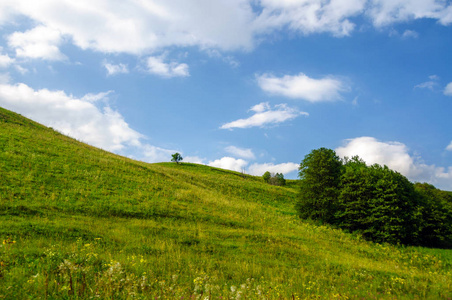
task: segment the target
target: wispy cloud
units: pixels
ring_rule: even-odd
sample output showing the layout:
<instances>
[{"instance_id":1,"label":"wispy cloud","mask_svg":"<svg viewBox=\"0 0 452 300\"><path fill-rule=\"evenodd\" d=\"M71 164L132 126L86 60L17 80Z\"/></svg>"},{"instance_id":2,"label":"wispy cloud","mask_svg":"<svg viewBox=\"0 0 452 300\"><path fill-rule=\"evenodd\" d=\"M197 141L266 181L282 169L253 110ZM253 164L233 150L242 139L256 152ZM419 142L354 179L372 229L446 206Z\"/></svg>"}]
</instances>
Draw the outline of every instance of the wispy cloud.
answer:
<instances>
[{"instance_id":1,"label":"wispy cloud","mask_svg":"<svg viewBox=\"0 0 452 300\"><path fill-rule=\"evenodd\" d=\"M185 77L189 76L189 68L187 64L183 63L171 62L167 63L164 61L165 56L152 56L147 58L147 72L166 78L179 77Z\"/></svg>"},{"instance_id":2,"label":"wispy cloud","mask_svg":"<svg viewBox=\"0 0 452 300\"><path fill-rule=\"evenodd\" d=\"M104 61L103 65L106 69L107 71L107 75L112 76L112 75L121 74L125 74L129 73L128 66L124 64L121 63L117 64L111 64Z\"/></svg>"},{"instance_id":3,"label":"wispy cloud","mask_svg":"<svg viewBox=\"0 0 452 300\"><path fill-rule=\"evenodd\" d=\"M311 102L333 101L341 99L341 93L349 90L349 87L342 81L332 76L328 76L323 78L317 79L311 78L301 72L296 76L286 75L282 77L278 77L269 74L265 74L257 76L257 81L262 90L274 95L278 95L295 99L302 99Z\"/></svg>"},{"instance_id":4,"label":"wispy cloud","mask_svg":"<svg viewBox=\"0 0 452 300\"><path fill-rule=\"evenodd\" d=\"M305 112L300 112L296 109L287 106L287 104L283 104L275 105L273 110L267 101L259 104L252 107L250 111L254 112L254 115L246 119L241 119L227 123L221 126L220 129L246 128L255 127L262 127L270 125L276 125L283 122L293 119L301 115L309 116L309 114Z\"/></svg>"},{"instance_id":5,"label":"wispy cloud","mask_svg":"<svg viewBox=\"0 0 452 300\"><path fill-rule=\"evenodd\" d=\"M428 77L431 79L427 81L419 84L414 87L415 88L419 88L424 89L424 88L428 89L433 90L438 84L439 77L436 75L432 75Z\"/></svg>"},{"instance_id":6,"label":"wispy cloud","mask_svg":"<svg viewBox=\"0 0 452 300\"><path fill-rule=\"evenodd\" d=\"M225 148L225 151L235 156L240 157L246 159L255 159L255 156L252 150L253 149L247 149L241 148L234 146L229 146Z\"/></svg>"}]
</instances>

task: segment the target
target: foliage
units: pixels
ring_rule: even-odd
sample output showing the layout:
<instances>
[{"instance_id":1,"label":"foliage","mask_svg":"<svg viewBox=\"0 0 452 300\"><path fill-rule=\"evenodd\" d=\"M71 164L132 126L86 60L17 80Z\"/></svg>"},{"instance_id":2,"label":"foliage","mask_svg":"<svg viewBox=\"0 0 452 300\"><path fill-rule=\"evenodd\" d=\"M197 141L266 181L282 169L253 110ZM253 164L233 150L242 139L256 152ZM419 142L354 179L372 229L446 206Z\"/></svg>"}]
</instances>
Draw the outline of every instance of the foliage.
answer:
<instances>
[{"instance_id":1,"label":"foliage","mask_svg":"<svg viewBox=\"0 0 452 300\"><path fill-rule=\"evenodd\" d=\"M264 173L262 177L265 182L271 184L271 185L282 186L286 185L286 181L283 174L282 173L278 173L274 174L268 171Z\"/></svg>"},{"instance_id":2,"label":"foliage","mask_svg":"<svg viewBox=\"0 0 452 300\"><path fill-rule=\"evenodd\" d=\"M363 240L360 235L351 235L330 227L299 220L293 207L296 200L296 182L288 179L285 187L264 184L261 178L206 166L187 163L177 165L172 163L148 164L112 154L76 141L24 118L0 108L0 299L278 299L450 299L452 280L452 252L448 250L375 244Z\"/></svg>"},{"instance_id":3,"label":"foliage","mask_svg":"<svg viewBox=\"0 0 452 300\"><path fill-rule=\"evenodd\" d=\"M364 237L377 242L382 242L412 244L417 244L417 230L419 226L416 212L417 204L417 196L414 191L413 185L401 174L376 164L369 167L357 157L345 163L345 171L342 175L340 193L338 200L337 223L339 227L362 233Z\"/></svg>"},{"instance_id":4,"label":"foliage","mask_svg":"<svg viewBox=\"0 0 452 300\"><path fill-rule=\"evenodd\" d=\"M366 239L381 243L420 245L450 247L452 240L452 197L449 193L438 190L427 184L413 184L405 177L399 173L377 164L368 167L359 157L347 158L341 162L333 150L322 148L313 151L305 157L300 166L300 174L301 182L300 199L297 205L299 216L330 223L340 228L363 235Z\"/></svg>"},{"instance_id":5,"label":"foliage","mask_svg":"<svg viewBox=\"0 0 452 300\"><path fill-rule=\"evenodd\" d=\"M422 218L422 222L420 230L420 238L425 245L452 248L452 194L435 188L434 186L426 183L417 183L413 186L420 197L421 204L419 208L419 212Z\"/></svg>"},{"instance_id":6,"label":"foliage","mask_svg":"<svg viewBox=\"0 0 452 300\"><path fill-rule=\"evenodd\" d=\"M266 171L263 175L262 177L265 182L268 183L271 177L272 177L270 172L268 171Z\"/></svg>"},{"instance_id":7,"label":"foliage","mask_svg":"<svg viewBox=\"0 0 452 300\"><path fill-rule=\"evenodd\" d=\"M180 153L179 153L175 152L177 153L172 154L172 158L171 160L172 162L176 162L178 164L181 160L182 162L183 158Z\"/></svg>"},{"instance_id":8,"label":"foliage","mask_svg":"<svg viewBox=\"0 0 452 300\"><path fill-rule=\"evenodd\" d=\"M299 195L300 199L297 206L298 212L301 218L319 220L323 222L334 223L334 215L337 209L337 200L339 193L340 180L343 166L340 159L332 149L320 148L306 155L299 167L299 174L301 190Z\"/></svg>"}]
</instances>

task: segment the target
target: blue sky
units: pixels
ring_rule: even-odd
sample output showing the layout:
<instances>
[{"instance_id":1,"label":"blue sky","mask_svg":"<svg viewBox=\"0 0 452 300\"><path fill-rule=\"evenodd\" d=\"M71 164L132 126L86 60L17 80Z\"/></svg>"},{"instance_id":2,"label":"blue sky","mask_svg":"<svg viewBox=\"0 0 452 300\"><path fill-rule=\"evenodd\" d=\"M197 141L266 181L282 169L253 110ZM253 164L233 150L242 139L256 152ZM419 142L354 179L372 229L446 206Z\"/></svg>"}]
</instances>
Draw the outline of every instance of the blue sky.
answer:
<instances>
[{"instance_id":1,"label":"blue sky","mask_svg":"<svg viewBox=\"0 0 452 300\"><path fill-rule=\"evenodd\" d=\"M407 176L412 181L429 182L442 189L452 190L452 2L439 0L161 0L86 1L51 0L4 0L0 4L0 105L90 144L123 155L149 162L169 161L173 152L181 152L184 160L259 175L267 171L284 173L287 178L296 178L298 165L306 154L319 147L333 148L341 156L359 155L368 163L385 164Z\"/></svg>"}]
</instances>

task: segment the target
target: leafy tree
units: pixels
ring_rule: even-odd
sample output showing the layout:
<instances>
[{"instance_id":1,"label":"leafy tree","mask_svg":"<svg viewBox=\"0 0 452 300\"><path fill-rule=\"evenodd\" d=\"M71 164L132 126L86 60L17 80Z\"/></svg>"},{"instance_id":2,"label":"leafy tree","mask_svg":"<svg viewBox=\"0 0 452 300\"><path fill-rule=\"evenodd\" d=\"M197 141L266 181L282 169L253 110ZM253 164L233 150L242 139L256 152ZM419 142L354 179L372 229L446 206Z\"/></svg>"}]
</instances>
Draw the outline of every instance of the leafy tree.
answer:
<instances>
[{"instance_id":1,"label":"leafy tree","mask_svg":"<svg viewBox=\"0 0 452 300\"><path fill-rule=\"evenodd\" d=\"M286 183L286 181L283 174L281 173L276 173L275 177L276 179L277 185L282 186L284 186Z\"/></svg>"},{"instance_id":2,"label":"leafy tree","mask_svg":"<svg viewBox=\"0 0 452 300\"><path fill-rule=\"evenodd\" d=\"M425 183L417 183L413 186L420 197L421 204L419 208L419 212L421 215L422 221L420 229L420 238L424 246L446 247L452 247L452 195L444 191L437 189L432 185Z\"/></svg>"},{"instance_id":3,"label":"leafy tree","mask_svg":"<svg viewBox=\"0 0 452 300\"><path fill-rule=\"evenodd\" d=\"M263 175L263 177L262 175L264 181L267 183L268 183L271 177L271 173L268 171L266 171Z\"/></svg>"},{"instance_id":4,"label":"leafy tree","mask_svg":"<svg viewBox=\"0 0 452 300\"><path fill-rule=\"evenodd\" d=\"M275 174L268 171L264 173L262 177L263 177L264 181L272 185L283 186L286 184L286 180L284 179L284 175L281 173L277 173Z\"/></svg>"},{"instance_id":5,"label":"leafy tree","mask_svg":"<svg viewBox=\"0 0 452 300\"><path fill-rule=\"evenodd\" d=\"M325 148L321 148L311 151L302 161L299 168L299 178L301 179L299 199L297 206L298 213L301 218L310 219L314 219L330 223L334 223L334 215L336 211L339 192L339 187L343 166L340 159L333 150Z\"/></svg>"},{"instance_id":6,"label":"leafy tree","mask_svg":"<svg viewBox=\"0 0 452 300\"><path fill-rule=\"evenodd\" d=\"M417 236L419 219L416 213L417 204L417 196L412 185L408 179L399 173L377 164L368 167L359 157L355 157L345 163L345 170L342 176L338 207L336 214L339 227L353 231L361 232L365 238L378 242L417 244L418 240Z\"/></svg>"},{"instance_id":7,"label":"leafy tree","mask_svg":"<svg viewBox=\"0 0 452 300\"><path fill-rule=\"evenodd\" d=\"M172 153L172 157L171 161L174 162L178 163L177 164L184 159L183 158L179 153L174 153L173 155Z\"/></svg>"}]
</instances>

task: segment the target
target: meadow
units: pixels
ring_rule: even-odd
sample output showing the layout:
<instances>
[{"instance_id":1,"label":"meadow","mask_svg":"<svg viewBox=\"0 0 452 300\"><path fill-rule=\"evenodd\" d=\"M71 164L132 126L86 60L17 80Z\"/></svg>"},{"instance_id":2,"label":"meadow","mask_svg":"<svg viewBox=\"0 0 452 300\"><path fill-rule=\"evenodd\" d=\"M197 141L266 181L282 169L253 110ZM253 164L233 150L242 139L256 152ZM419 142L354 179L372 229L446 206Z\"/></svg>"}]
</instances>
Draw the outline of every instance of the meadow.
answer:
<instances>
[{"instance_id":1,"label":"meadow","mask_svg":"<svg viewBox=\"0 0 452 300\"><path fill-rule=\"evenodd\" d=\"M341 299L452 299L452 250L401 246L371 243L359 236L326 226L300 220L295 211L298 189L297 181L289 181L284 187L268 185L262 178L201 165L166 163L150 164L115 155L82 143L0 107L0 299Z\"/></svg>"}]
</instances>

